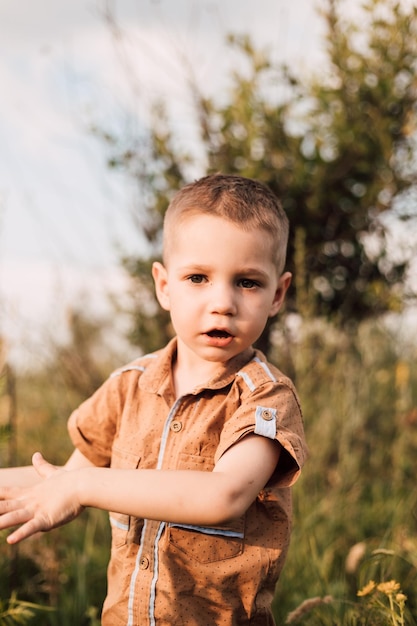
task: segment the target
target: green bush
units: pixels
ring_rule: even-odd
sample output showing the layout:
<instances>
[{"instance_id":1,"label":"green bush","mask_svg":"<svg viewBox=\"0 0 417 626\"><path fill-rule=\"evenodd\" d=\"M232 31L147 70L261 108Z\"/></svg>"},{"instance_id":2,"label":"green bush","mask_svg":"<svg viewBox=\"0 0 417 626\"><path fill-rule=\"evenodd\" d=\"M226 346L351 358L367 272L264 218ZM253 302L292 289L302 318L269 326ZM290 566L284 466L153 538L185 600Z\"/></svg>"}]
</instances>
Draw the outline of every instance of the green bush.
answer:
<instances>
[{"instance_id":1,"label":"green bush","mask_svg":"<svg viewBox=\"0 0 417 626\"><path fill-rule=\"evenodd\" d=\"M359 599L356 593L372 579L378 584L396 580L406 597L405 623L412 624L417 617L417 556L416 525L417 499L414 470L417 447L416 349L403 346L378 323L362 324L351 337L322 322L316 322L304 327L301 339L293 346L292 361L303 408L310 455L301 478L294 488L294 528L289 556L277 588L274 606L277 624L285 624L288 616L307 599L314 600L305 607L297 624L394 624L389 607L384 618L383 607L370 607L366 597Z\"/></svg>"}]
</instances>

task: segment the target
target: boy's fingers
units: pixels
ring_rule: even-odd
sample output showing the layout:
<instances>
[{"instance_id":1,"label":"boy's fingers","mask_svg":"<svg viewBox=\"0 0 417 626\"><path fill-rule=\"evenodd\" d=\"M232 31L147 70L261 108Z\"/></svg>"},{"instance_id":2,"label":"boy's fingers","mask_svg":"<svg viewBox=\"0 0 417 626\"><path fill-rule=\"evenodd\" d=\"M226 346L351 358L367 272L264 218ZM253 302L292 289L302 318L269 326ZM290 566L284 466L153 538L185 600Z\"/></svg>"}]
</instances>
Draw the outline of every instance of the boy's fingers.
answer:
<instances>
[{"instance_id":1,"label":"boy's fingers","mask_svg":"<svg viewBox=\"0 0 417 626\"><path fill-rule=\"evenodd\" d=\"M27 510L23 508L17 508L17 509L6 511L1 514L0 521L0 530L6 529L20 524L24 524L28 522L32 518L32 514Z\"/></svg>"},{"instance_id":2,"label":"boy's fingers","mask_svg":"<svg viewBox=\"0 0 417 626\"><path fill-rule=\"evenodd\" d=\"M7 543L11 544L15 544L37 533L42 530L38 521L31 519L26 523L21 526L7 537Z\"/></svg>"},{"instance_id":3,"label":"boy's fingers","mask_svg":"<svg viewBox=\"0 0 417 626\"><path fill-rule=\"evenodd\" d=\"M10 544L18 543L24 539L48 528L44 518L39 515L35 516L33 512L23 506L21 501L11 501L0 502L0 531L16 526L20 526L7 537L7 542Z\"/></svg>"}]
</instances>

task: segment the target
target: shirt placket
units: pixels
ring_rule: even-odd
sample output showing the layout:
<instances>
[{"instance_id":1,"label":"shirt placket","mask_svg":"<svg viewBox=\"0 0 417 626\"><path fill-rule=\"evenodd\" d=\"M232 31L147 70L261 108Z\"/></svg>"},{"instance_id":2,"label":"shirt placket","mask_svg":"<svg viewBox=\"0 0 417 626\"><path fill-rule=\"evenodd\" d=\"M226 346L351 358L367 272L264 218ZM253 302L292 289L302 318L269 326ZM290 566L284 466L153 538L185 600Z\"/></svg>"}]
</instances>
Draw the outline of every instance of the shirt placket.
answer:
<instances>
[{"instance_id":1,"label":"shirt placket","mask_svg":"<svg viewBox=\"0 0 417 626\"><path fill-rule=\"evenodd\" d=\"M155 626L155 610L156 588L159 575L159 564L158 545L166 523L149 520L145 520L140 543L140 548L137 554L135 568L131 579L127 626L144 625ZM166 458L170 455L170 440L172 436L178 434L182 429L182 422L179 418L183 398L178 398L170 410L164 425L156 469L162 469ZM134 620L137 615L137 621Z\"/></svg>"}]
</instances>

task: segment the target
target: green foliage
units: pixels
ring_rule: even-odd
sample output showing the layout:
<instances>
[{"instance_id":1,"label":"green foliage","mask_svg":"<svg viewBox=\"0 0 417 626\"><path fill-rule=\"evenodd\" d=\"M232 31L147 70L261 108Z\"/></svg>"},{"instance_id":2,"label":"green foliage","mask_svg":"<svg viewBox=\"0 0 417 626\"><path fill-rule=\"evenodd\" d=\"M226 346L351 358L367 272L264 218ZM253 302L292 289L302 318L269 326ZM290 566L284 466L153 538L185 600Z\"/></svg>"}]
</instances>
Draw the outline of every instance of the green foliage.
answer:
<instances>
[{"instance_id":1,"label":"green foliage","mask_svg":"<svg viewBox=\"0 0 417 626\"><path fill-rule=\"evenodd\" d=\"M396 579L406 597L405 624L417 623L417 544L415 540L417 503L413 465L417 450L417 380L415 364L417 355L415 346L401 345L396 337L391 337L383 325L373 322L362 323L357 333L349 334L321 320L314 320L301 328L290 351L304 413L310 456L302 476L294 489L295 523L289 557L278 585L274 606L278 625L285 624L289 614L300 608L300 621L288 622L309 625L392 624L389 603L381 607L377 602L378 595L358 598L356 593L371 580L381 583ZM278 341L273 358L286 370L286 354L282 352Z\"/></svg>"},{"instance_id":2,"label":"green foliage","mask_svg":"<svg viewBox=\"0 0 417 626\"><path fill-rule=\"evenodd\" d=\"M93 350L103 342L103 334L101 326L87 318L78 311L72 310L68 316L68 326L70 334L70 340L64 344L55 346L56 353L53 360L59 364L59 372L67 389L72 389L86 397L92 394L103 381L105 376L102 368L99 364L99 360L94 358Z\"/></svg>"},{"instance_id":3,"label":"green foliage","mask_svg":"<svg viewBox=\"0 0 417 626\"><path fill-rule=\"evenodd\" d=\"M5 543L6 532L1 533L0 550L0 619L0 624L30 623L35 626L98 626L106 585L106 567L109 555L110 533L106 512L88 510L70 525L44 535L34 537L17 546L10 546ZM66 431L66 423L70 412L96 388L116 365L120 364L103 340L104 327L74 311L69 319L69 340L67 344L57 344L49 347L50 360L42 363L35 369L17 377L8 365L4 367L0 390L0 422L7 437L0 436L0 466L29 464L32 453L40 449L47 459L56 464L64 463L73 449Z\"/></svg>"},{"instance_id":4,"label":"green foliage","mask_svg":"<svg viewBox=\"0 0 417 626\"><path fill-rule=\"evenodd\" d=\"M416 251L404 249L389 253L387 244L393 220L416 220L415 203L406 200L408 192L416 184L415 167L417 52L417 8L392 0L368 0L357 22L342 18L344 2L329 0L323 18L327 25L327 53L319 72L308 77L297 76L290 68L274 65L268 52L256 50L247 36L229 36L229 42L240 54L241 64L229 77L229 89L219 98L202 95L193 82L191 87L200 139L197 152L204 155L204 171L240 174L262 180L281 198L292 225L289 250L289 269L294 270L296 232L304 232L305 256L304 261L310 287L311 306L318 315L328 317L342 326L388 311L401 309L407 268ZM137 185L137 225L150 244L144 257L125 259L126 266L136 282L138 297L134 302L132 338L146 351L164 343L169 327L166 314L159 315L148 273L151 260L160 255L162 219L172 193L189 180L191 156L180 150L166 108L156 105L147 136L125 148L122 139L111 137L111 166L122 168ZM288 298L287 310L296 310L299 298L294 284ZM268 349L270 344L267 332L263 345Z\"/></svg>"},{"instance_id":5,"label":"green foliage","mask_svg":"<svg viewBox=\"0 0 417 626\"><path fill-rule=\"evenodd\" d=\"M105 512L99 511L87 511L82 517L70 525L37 538L30 539L17 547L10 547L4 544L5 535L3 532L0 550L0 596L6 607L8 594L13 598L18 596L20 601L10 604L17 615L21 614L27 618L27 622L4 622L5 623L29 623L34 626L99 626L101 607L105 597L106 581L106 568L109 556L110 534ZM1 614L0 624L3 624Z\"/></svg>"},{"instance_id":6,"label":"green foliage","mask_svg":"<svg viewBox=\"0 0 417 626\"><path fill-rule=\"evenodd\" d=\"M110 534L106 512L89 510L70 525L39 537L35 537L17 546L8 546L5 541L6 533L1 533L0 550L0 624L27 624L43 626L99 626L101 606L104 599L106 583L105 579L110 543ZM102 327L78 313L73 313L69 320L70 339L68 343L53 346L51 360L35 370L20 376L18 380L10 367L5 365L2 372L0 392L0 466L15 465L27 465L33 452L40 449L52 463L63 464L73 450L66 432L68 415L104 378L117 364L112 362L110 349L103 359Z\"/></svg>"},{"instance_id":7,"label":"green foliage","mask_svg":"<svg viewBox=\"0 0 417 626\"><path fill-rule=\"evenodd\" d=\"M172 335L169 314L161 309L156 300L151 272L152 262L160 258L162 245L162 228L165 211L174 192L181 188L187 182L187 168L190 162L190 156L179 151L169 125L169 119L163 103L155 103L148 135L140 138L131 146L129 137L127 147L124 138L117 138L95 128L95 132L111 147L113 154L109 160L109 166L114 169L122 169L137 186L136 202L134 220L139 233L144 236L147 252L142 256L122 258L122 263L135 282L132 292L132 330L129 336L130 341L141 347L144 353L151 352L166 344Z\"/></svg>"},{"instance_id":8,"label":"green foliage","mask_svg":"<svg viewBox=\"0 0 417 626\"><path fill-rule=\"evenodd\" d=\"M32 619L37 613L41 612L45 613L48 609L32 603L18 600L15 593L13 593L10 599L6 601L0 600L0 626L13 626L24 625L32 623Z\"/></svg>"},{"instance_id":9,"label":"green foliage","mask_svg":"<svg viewBox=\"0 0 417 626\"><path fill-rule=\"evenodd\" d=\"M145 353L150 353L160 348L167 343L173 335L169 313L160 307L156 299L154 292L154 286L151 271L152 263L156 256L150 259L125 259L124 264L127 269L134 279L135 288L132 297L133 306L131 314L132 316L132 329L129 336L130 341L134 344L140 346Z\"/></svg>"},{"instance_id":10,"label":"green foliage","mask_svg":"<svg viewBox=\"0 0 417 626\"><path fill-rule=\"evenodd\" d=\"M412 166L415 157L417 56L416 9L404 10L399 3L386 0L375 0L364 6L363 26L344 21L338 14L339 3L333 1L324 15L327 22L327 65L322 73L309 80L296 78L287 68L274 68L266 56L253 48L247 38L231 38L246 58L246 70L235 73L227 104L222 106L207 100L201 104L206 114L204 138L208 147L209 169L244 175L262 180L282 199L293 229L290 245L290 267L293 268L295 234L300 228L305 232L306 262L318 314L331 316L343 324L400 307L403 281L408 259L395 261L388 257L386 247L387 225L380 215L394 212L395 201L416 181ZM374 251L368 252L371 235ZM408 212L401 217L412 219ZM293 292L291 305L296 305ZM415 221L415 210L411 209Z\"/></svg>"}]
</instances>

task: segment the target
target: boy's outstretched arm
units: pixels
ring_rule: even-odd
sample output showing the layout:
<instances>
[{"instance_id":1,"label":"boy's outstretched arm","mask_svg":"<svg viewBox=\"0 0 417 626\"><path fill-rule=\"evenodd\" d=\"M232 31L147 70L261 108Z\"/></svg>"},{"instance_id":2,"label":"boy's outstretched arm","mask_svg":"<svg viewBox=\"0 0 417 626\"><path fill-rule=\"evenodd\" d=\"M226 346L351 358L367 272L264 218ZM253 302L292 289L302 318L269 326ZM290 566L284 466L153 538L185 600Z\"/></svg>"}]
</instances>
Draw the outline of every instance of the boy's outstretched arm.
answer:
<instances>
[{"instance_id":1,"label":"boy's outstretched arm","mask_svg":"<svg viewBox=\"0 0 417 626\"><path fill-rule=\"evenodd\" d=\"M0 529L21 526L8 537L9 543L15 543L40 531L46 531L66 523L78 516L85 507L93 507L140 517L172 522L202 525L221 525L244 513L270 478L277 464L281 448L277 442L257 435L249 435L228 450L220 459L212 472L184 470L131 470L99 468L84 464L84 460L89 463L81 453L75 452L65 468L58 468L48 463L38 454L34 455L33 462L35 468L43 480L31 488L0 488Z\"/></svg>"},{"instance_id":2,"label":"boy's outstretched arm","mask_svg":"<svg viewBox=\"0 0 417 626\"><path fill-rule=\"evenodd\" d=\"M42 478L33 465L5 468L0 468L0 488L5 487L19 487L23 488L32 486L40 482ZM75 469L93 465L77 450L75 450L65 465L65 469Z\"/></svg>"},{"instance_id":3,"label":"boy's outstretched arm","mask_svg":"<svg viewBox=\"0 0 417 626\"><path fill-rule=\"evenodd\" d=\"M31 466L27 466L0 468L0 487L28 487L37 483L41 480L41 479L32 464Z\"/></svg>"}]
</instances>

